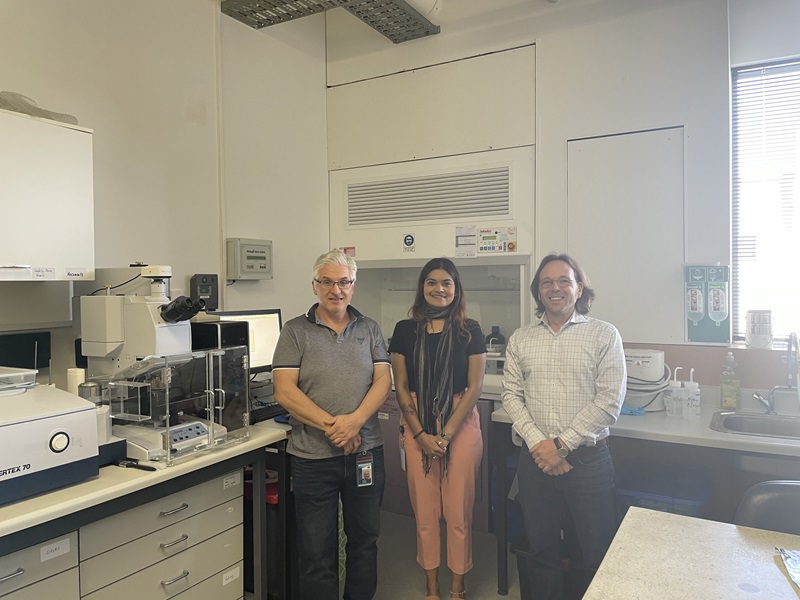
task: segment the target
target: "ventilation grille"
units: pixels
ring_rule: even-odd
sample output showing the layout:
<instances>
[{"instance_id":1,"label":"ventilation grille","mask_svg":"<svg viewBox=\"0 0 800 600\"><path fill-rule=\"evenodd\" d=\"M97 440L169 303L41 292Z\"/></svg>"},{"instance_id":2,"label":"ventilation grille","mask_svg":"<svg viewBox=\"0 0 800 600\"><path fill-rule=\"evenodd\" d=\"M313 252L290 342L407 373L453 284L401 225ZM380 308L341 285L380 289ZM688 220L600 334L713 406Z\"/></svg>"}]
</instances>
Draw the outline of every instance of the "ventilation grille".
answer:
<instances>
[{"instance_id":1,"label":"ventilation grille","mask_svg":"<svg viewBox=\"0 0 800 600\"><path fill-rule=\"evenodd\" d=\"M457 221L491 217L505 217L510 215L510 170L507 165L497 168L364 183L350 184L347 188L348 226L380 225L437 220Z\"/></svg>"}]
</instances>

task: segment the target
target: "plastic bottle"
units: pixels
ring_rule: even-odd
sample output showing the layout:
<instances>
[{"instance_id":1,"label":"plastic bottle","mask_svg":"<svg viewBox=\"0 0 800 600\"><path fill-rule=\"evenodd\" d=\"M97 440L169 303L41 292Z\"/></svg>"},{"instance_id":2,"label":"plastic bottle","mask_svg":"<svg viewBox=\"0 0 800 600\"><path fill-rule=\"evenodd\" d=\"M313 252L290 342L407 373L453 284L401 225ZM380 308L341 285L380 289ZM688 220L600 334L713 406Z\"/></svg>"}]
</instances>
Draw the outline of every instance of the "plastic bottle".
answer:
<instances>
[{"instance_id":1,"label":"plastic bottle","mask_svg":"<svg viewBox=\"0 0 800 600\"><path fill-rule=\"evenodd\" d=\"M674 378L669 382L667 390L664 393L664 400L667 416L680 418L683 416L684 404L684 395L683 382L678 381L678 372L683 367L676 367L674 370Z\"/></svg>"},{"instance_id":2,"label":"plastic bottle","mask_svg":"<svg viewBox=\"0 0 800 600\"><path fill-rule=\"evenodd\" d=\"M487 350L491 350L502 351L506 341L498 325L491 326L491 332L486 337L486 342Z\"/></svg>"},{"instance_id":3,"label":"plastic bottle","mask_svg":"<svg viewBox=\"0 0 800 600\"><path fill-rule=\"evenodd\" d=\"M721 406L725 409L735 410L739 406L739 401L741 385L734 356L732 352L728 352L723 366L720 385L721 397Z\"/></svg>"},{"instance_id":4,"label":"plastic bottle","mask_svg":"<svg viewBox=\"0 0 800 600\"><path fill-rule=\"evenodd\" d=\"M687 419L699 419L700 415L700 406L701 396L698 382L693 382L694 367L690 371L690 380L685 383L686 393L683 417Z\"/></svg>"}]
</instances>

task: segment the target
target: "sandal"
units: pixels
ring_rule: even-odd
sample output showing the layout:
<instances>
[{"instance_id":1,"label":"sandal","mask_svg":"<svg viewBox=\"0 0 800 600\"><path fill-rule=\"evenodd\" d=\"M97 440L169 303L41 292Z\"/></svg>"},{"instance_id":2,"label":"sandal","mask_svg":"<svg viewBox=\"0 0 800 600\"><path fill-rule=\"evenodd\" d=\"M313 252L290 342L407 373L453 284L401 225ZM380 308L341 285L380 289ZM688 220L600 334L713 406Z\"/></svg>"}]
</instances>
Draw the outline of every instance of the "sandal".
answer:
<instances>
[{"instance_id":1,"label":"sandal","mask_svg":"<svg viewBox=\"0 0 800 600\"><path fill-rule=\"evenodd\" d=\"M466 599L467 597L466 593L467 594L466 590L465 590L461 592L457 592L451 591L450 594L450 598L453 599Z\"/></svg>"}]
</instances>

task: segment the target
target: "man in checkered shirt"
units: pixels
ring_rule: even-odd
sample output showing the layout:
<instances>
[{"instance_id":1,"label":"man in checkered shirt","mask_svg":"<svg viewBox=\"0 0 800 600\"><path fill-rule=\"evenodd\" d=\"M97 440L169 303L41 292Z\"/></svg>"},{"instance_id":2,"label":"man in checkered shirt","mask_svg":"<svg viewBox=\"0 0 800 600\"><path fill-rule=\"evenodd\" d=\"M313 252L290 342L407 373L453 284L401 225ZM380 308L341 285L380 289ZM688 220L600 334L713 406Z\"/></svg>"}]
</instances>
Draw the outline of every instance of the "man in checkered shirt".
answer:
<instances>
[{"instance_id":1,"label":"man in checkered shirt","mask_svg":"<svg viewBox=\"0 0 800 600\"><path fill-rule=\"evenodd\" d=\"M537 599L562 600L563 594L561 535L564 515L568 513L574 523L583 559L579 587L587 586L603 558L617 529L616 499L613 463L606 442L610 425L616 421L625 396L625 361L621 337L613 325L587 316L594 296L587 277L576 261L566 254L550 254L542 260L531 284L531 292L536 302L538 321L515 331L507 344L503 386L503 406L512 419L512 427L523 439L518 468L519 486L527 537L532 551L530 581ZM572 563L571 576L578 565Z\"/></svg>"}]
</instances>

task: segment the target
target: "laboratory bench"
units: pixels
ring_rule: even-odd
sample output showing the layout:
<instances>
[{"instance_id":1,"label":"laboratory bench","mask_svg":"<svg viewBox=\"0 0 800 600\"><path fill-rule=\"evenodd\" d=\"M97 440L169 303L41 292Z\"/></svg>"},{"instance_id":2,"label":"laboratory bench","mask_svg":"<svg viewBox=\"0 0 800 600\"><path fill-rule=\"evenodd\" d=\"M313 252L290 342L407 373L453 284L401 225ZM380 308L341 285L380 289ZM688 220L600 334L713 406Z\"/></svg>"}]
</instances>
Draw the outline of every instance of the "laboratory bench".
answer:
<instances>
[{"instance_id":1,"label":"laboratory bench","mask_svg":"<svg viewBox=\"0 0 800 600\"><path fill-rule=\"evenodd\" d=\"M700 419L684 419L669 417L663 412L653 412L640 416L622 415L610 429L610 445L616 466L628 459L663 460L686 464L707 466L712 483L712 491L704 516L719 521L730 521L741 493L752 484L769 479L800 478L800 466L796 458L800 456L800 440L717 432L709 428L713 413L721 410L716 402L701 405ZM497 401L491 419L489 438L489 460L494 477L498 500L494 507L494 522L497 544L498 594L505 595L508 589L508 558L507 503L503 501L511 485L507 465L508 456L519 453L519 447L512 438L511 419Z\"/></svg>"},{"instance_id":2,"label":"laboratory bench","mask_svg":"<svg viewBox=\"0 0 800 600\"><path fill-rule=\"evenodd\" d=\"M243 508L244 468L252 467L253 489L253 530L262 534L253 536L254 599L287 599L288 580L271 582L269 595L263 566L266 559L266 469L279 473L279 525L274 532L286 546L285 515L289 487L285 428L266 422L251 427L248 438L153 471L106 465L95 478L0 507L0 597L23 600L46 597L53 585L63 600L75 598L124 600L129 597L196 599L235 600L243 597ZM164 540L148 539L157 531ZM192 567L182 566L183 559Z\"/></svg>"},{"instance_id":3,"label":"laboratory bench","mask_svg":"<svg viewBox=\"0 0 800 600\"><path fill-rule=\"evenodd\" d=\"M634 598L641 600L683 600L689 598L706 600L745 598L755 600L796 600L799 595L776 548L800 551L800 536L758 529L633 507L627 513L604 559L584 596L584 600L620 600Z\"/></svg>"}]
</instances>

